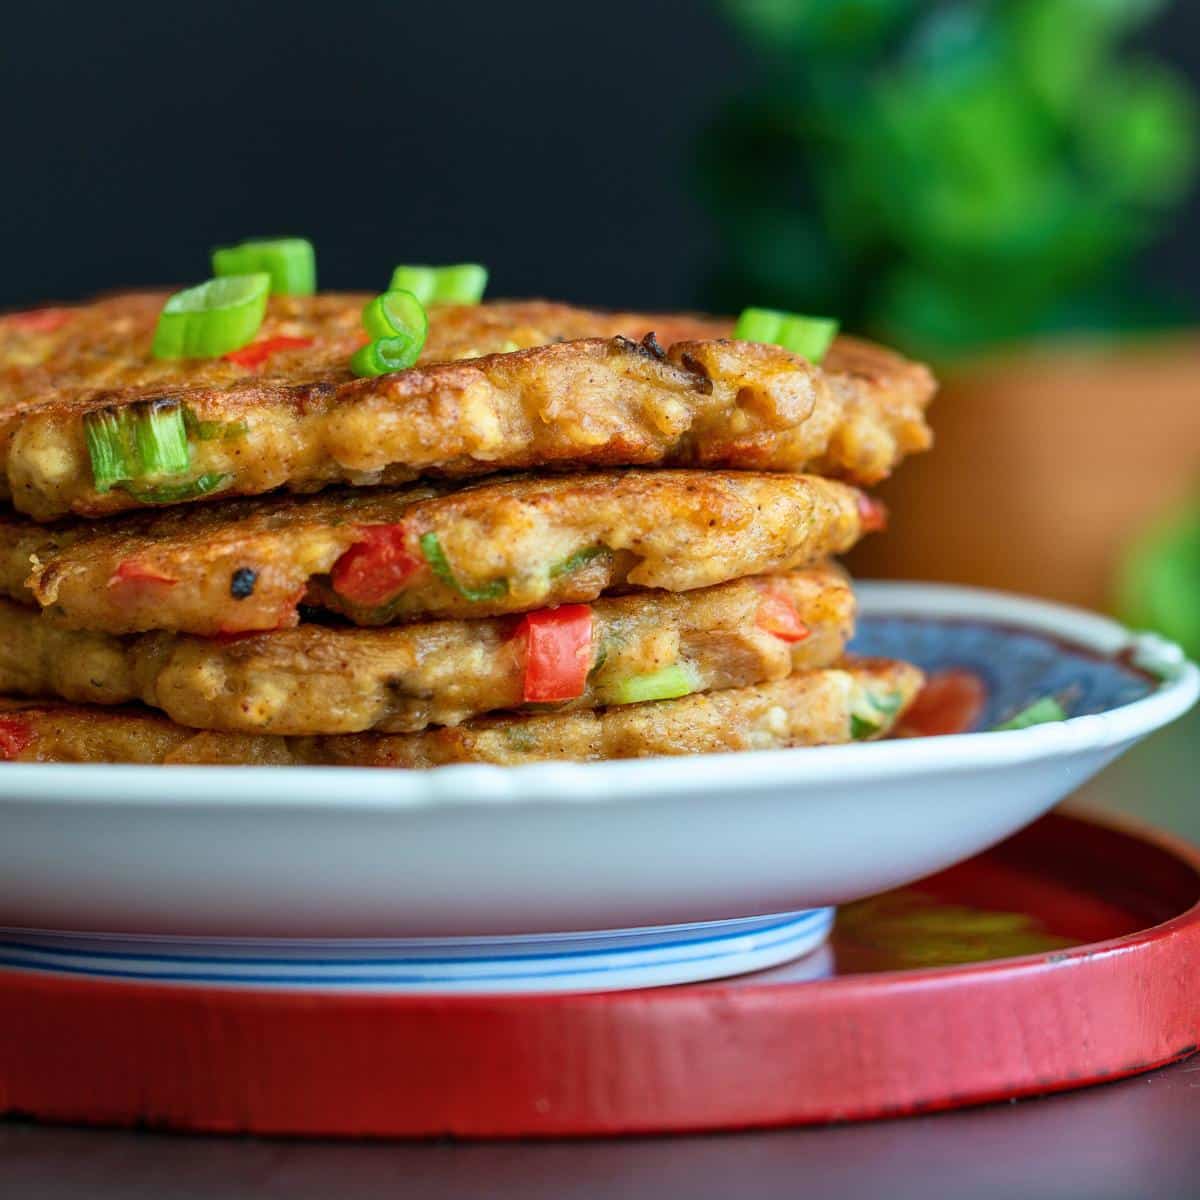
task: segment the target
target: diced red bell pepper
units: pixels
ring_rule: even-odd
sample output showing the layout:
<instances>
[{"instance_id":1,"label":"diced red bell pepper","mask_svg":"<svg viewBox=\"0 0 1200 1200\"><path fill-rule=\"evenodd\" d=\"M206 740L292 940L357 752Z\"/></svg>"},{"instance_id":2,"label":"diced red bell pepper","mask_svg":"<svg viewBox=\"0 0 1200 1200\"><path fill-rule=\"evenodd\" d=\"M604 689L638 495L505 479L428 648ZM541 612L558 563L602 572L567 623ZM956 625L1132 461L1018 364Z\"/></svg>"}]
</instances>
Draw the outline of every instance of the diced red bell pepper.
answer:
<instances>
[{"instance_id":1,"label":"diced red bell pepper","mask_svg":"<svg viewBox=\"0 0 1200 1200\"><path fill-rule=\"evenodd\" d=\"M777 588L767 588L764 594L757 615L757 624L763 629L784 641L794 643L802 641L811 636L811 630L801 619L793 601L785 592Z\"/></svg>"},{"instance_id":2,"label":"diced red bell pepper","mask_svg":"<svg viewBox=\"0 0 1200 1200\"><path fill-rule=\"evenodd\" d=\"M30 332L52 332L63 326L74 315L71 308L48 307L40 309L8 314L0 319L6 325Z\"/></svg>"},{"instance_id":3,"label":"diced red bell pepper","mask_svg":"<svg viewBox=\"0 0 1200 1200\"><path fill-rule=\"evenodd\" d=\"M228 361L249 369L260 367L267 359L278 351L305 348L313 345L313 338L279 336L254 343L228 353L222 356Z\"/></svg>"},{"instance_id":4,"label":"diced red bell pepper","mask_svg":"<svg viewBox=\"0 0 1200 1200\"><path fill-rule=\"evenodd\" d=\"M16 717L2 717L0 721L0 761L14 761L35 739L35 734L28 722Z\"/></svg>"},{"instance_id":5,"label":"diced red bell pepper","mask_svg":"<svg viewBox=\"0 0 1200 1200\"><path fill-rule=\"evenodd\" d=\"M110 588L122 585L161 585L165 587L172 587L179 581L135 560L123 560L107 582Z\"/></svg>"},{"instance_id":6,"label":"diced red bell pepper","mask_svg":"<svg viewBox=\"0 0 1200 1200\"><path fill-rule=\"evenodd\" d=\"M526 640L523 698L526 702L551 702L575 699L585 692L591 661L592 611L589 605L574 604L527 614L519 624L516 636Z\"/></svg>"},{"instance_id":7,"label":"diced red bell pepper","mask_svg":"<svg viewBox=\"0 0 1200 1200\"><path fill-rule=\"evenodd\" d=\"M879 500L864 493L859 496L858 503L861 531L867 533L883 531L887 528L889 515L886 506Z\"/></svg>"},{"instance_id":8,"label":"diced red bell pepper","mask_svg":"<svg viewBox=\"0 0 1200 1200\"><path fill-rule=\"evenodd\" d=\"M393 598L424 565L424 561L408 550L408 530L404 524L360 526L358 540L345 551L332 568L331 581L335 592L352 603L373 607L383 604Z\"/></svg>"},{"instance_id":9,"label":"diced red bell pepper","mask_svg":"<svg viewBox=\"0 0 1200 1200\"><path fill-rule=\"evenodd\" d=\"M987 688L983 679L973 672L962 668L951 668L931 675L914 701L904 715L896 732L901 736L931 736L962 733L972 730L978 723L987 701Z\"/></svg>"}]
</instances>

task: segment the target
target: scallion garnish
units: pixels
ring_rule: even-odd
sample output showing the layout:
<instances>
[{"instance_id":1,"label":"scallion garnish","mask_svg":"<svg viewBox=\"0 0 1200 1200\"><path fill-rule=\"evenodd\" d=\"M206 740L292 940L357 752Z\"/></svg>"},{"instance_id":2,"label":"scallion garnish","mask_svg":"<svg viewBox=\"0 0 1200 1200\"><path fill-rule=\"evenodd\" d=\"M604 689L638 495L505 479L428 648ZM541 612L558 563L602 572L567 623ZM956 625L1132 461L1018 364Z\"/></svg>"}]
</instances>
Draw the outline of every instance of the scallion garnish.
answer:
<instances>
[{"instance_id":1,"label":"scallion garnish","mask_svg":"<svg viewBox=\"0 0 1200 1200\"><path fill-rule=\"evenodd\" d=\"M402 289L413 293L423 304L440 303L470 305L479 303L487 286L488 270L480 264L467 263L440 267L403 265L395 267L389 287L393 290Z\"/></svg>"},{"instance_id":2,"label":"scallion garnish","mask_svg":"<svg viewBox=\"0 0 1200 1200\"><path fill-rule=\"evenodd\" d=\"M430 567L440 580L469 602L477 602L495 600L504 596L508 590L508 582L503 579L494 580L479 589L466 587L457 579L441 545L437 533L427 532L420 537L419 544L422 553Z\"/></svg>"},{"instance_id":3,"label":"scallion garnish","mask_svg":"<svg viewBox=\"0 0 1200 1200\"><path fill-rule=\"evenodd\" d=\"M373 340L353 354L350 364L352 371L360 377L371 377L406 369L415 363L424 345L428 331L428 317L422 302L410 291L396 289L378 296L364 307L362 318L364 328Z\"/></svg>"},{"instance_id":4,"label":"scallion garnish","mask_svg":"<svg viewBox=\"0 0 1200 1200\"><path fill-rule=\"evenodd\" d=\"M139 470L137 476L166 476L177 475L189 469L191 459L182 407L177 403L151 403L133 423Z\"/></svg>"},{"instance_id":5,"label":"scallion garnish","mask_svg":"<svg viewBox=\"0 0 1200 1200\"><path fill-rule=\"evenodd\" d=\"M167 301L160 315L153 344L153 356L167 359L217 357L247 344L254 338L264 318L270 287L270 276L265 272L212 279L203 284L174 294Z\"/></svg>"},{"instance_id":6,"label":"scallion garnish","mask_svg":"<svg viewBox=\"0 0 1200 1200\"><path fill-rule=\"evenodd\" d=\"M1039 699L1018 712L1006 721L996 726L994 731L1003 731L1018 730L1045 723L1061 722L1067 719L1067 714L1059 701L1054 696L1046 696Z\"/></svg>"},{"instance_id":7,"label":"scallion garnish","mask_svg":"<svg viewBox=\"0 0 1200 1200\"><path fill-rule=\"evenodd\" d=\"M783 311L751 307L743 310L733 332L733 337L739 340L778 345L815 363L821 361L835 338L839 325L836 320L803 316Z\"/></svg>"},{"instance_id":8,"label":"scallion garnish","mask_svg":"<svg viewBox=\"0 0 1200 1200\"><path fill-rule=\"evenodd\" d=\"M895 716L900 708L903 698L899 692L890 692L885 694L867 693L858 709L851 713L850 722L851 738L856 741L865 740L881 732L886 722Z\"/></svg>"},{"instance_id":9,"label":"scallion garnish","mask_svg":"<svg viewBox=\"0 0 1200 1200\"><path fill-rule=\"evenodd\" d=\"M590 546L576 551L564 559L550 566L548 573L550 579L556 579L574 572L607 552L604 546Z\"/></svg>"},{"instance_id":10,"label":"scallion garnish","mask_svg":"<svg viewBox=\"0 0 1200 1200\"><path fill-rule=\"evenodd\" d=\"M213 275L220 277L264 273L271 277L270 292L277 295L309 295L314 293L316 288L315 254L312 244L304 238L250 239L232 247L218 248L212 252Z\"/></svg>"},{"instance_id":11,"label":"scallion garnish","mask_svg":"<svg viewBox=\"0 0 1200 1200\"><path fill-rule=\"evenodd\" d=\"M160 401L114 409L106 409L86 414L83 423L96 491L103 493L122 483L148 478L178 475L189 468L191 460L184 411L179 404Z\"/></svg>"},{"instance_id":12,"label":"scallion garnish","mask_svg":"<svg viewBox=\"0 0 1200 1200\"><path fill-rule=\"evenodd\" d=\"M222 489L232 481L232 475L213 472L202 475L193 480L180 484L149 488L139 488L127 485L124 490L141 503L146 505L173 504L205 496Z\"/></svg>"},{"instance_id":13,"label":"scallion garnish","mask_svg":"<svg viewBox=\"0 0 1200 1200\"><path fill-rule=\"evenodd\" d=\"M109 409L89 413L84 416L83 426L93 474L94 486L97 492L106 493L114 486L132 478L137 466L134 460L135 448L130 433L130 413L128 409L118 410Z\"/></svg>"},{"instance_id":14,"label":"scallion garnish","mask_svg":"<svg viewBox=\"0 0 1200 1200\"><path fill-rule=\"evenodd\" d=\"M627 704L678 698L695 692L700 684L693 669L681 664L674 664L652 672L628 677L613 685L610 691L612 703Z\"/></svg>"},{"instance_id":15,"label":"scallion garnish","mask_svg":"<svg viewBox=\"0 0 1200 1200\"><path fill-rule=\"evenodd\" d=\"M188 436L200 441L221 440L232 440L245 436L249 428L248 423L244 421L230 422L206 420L199 419L191 409L185 406L183 410L183 419Z\"/></svg>"}]
</instances>

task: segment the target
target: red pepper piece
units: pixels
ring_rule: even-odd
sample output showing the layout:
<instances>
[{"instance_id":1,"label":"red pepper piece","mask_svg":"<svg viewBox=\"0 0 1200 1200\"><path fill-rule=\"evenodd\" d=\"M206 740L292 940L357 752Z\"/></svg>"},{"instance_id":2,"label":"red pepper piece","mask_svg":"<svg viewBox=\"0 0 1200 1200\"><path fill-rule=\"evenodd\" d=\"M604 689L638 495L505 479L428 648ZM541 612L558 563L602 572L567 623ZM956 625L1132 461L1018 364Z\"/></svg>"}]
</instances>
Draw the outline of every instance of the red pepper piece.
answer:
<instances>
[{"instance_id":1,"label":"red pepper piece","mask_svg":"<svg viewBox=\"0 0 1200 1200\"><path fill-rule=\"evenodd\" d=\"M356 604L373 607L381 605L393 598L424 565L424 560L413 555L408 548L408 530L401 524L359 527L359 538L337 561L331 571L331 580L335 593Z\"/></svg>"},{"instance_id":2,"label":"red pepper piece","mask_svg":"<svg viewBox=\"0 0 1200 1200\"><path fill-rule=\"evenodd\" d=\"M123 560L107 582L110 588L124 584L175 586L177 580L135 560Z\"/></svg>"},{"instance_id":3,"label":"red pepper piece","mask_svg":"<svg viewBox=\"0 0 1200 1200\"><path fill-rule=\"evenodd\" d=\"M36 736L28 722L14 717L1 717L0 722L0 761L8 762L14 760L34 742Z\"/></svg>"},{"instance_id":4,"label":"red pepper piece","mask_svg":"<svg viewBox=\"0 0 1200 1200\"><path fill-rule=\"evenodd\" d=\"M860 494L858 500L858 509L860 521L861 533L867 533L883 531L887 528L889 515L887 507L880 500L865 494Z\"/></svg>"},{"instance_id":5,"label":"red pepper piece","mask_svg":"<svg viewBox=\"0 0 1200 1200\"><path fill-rule=\"evenodd\" d=\"M982 715L987 699L987 688L983 679L973 672L962 668L951 668L931 675L915 700L904 715L897 729L898 736L931 736L964 733L976 727Z\"/></svg>"},{"instance_id":6,"label":"red pepper piece","mask_svg":"<svg viewBox=\"0 0 1200 1200\"><path fill-rule=\"evenodd\" d=\"M66 323L74 315L71 308L48 307L45 308L9 314L0 319L4 324L29 332L53 332Z\"/></svg>"},{"instance_id":7,"label":"red pepper piece","mask_svg":"<svg viewBox=\"0 0 1200 1200\"><path fill-rule=\"evenodd\" d=\"M279 336L248 345L223 356L226 360L251 370L260 366L272 355L281 350L306 348L314 344L312 338Z\"/></svg>"},{"instance_id":8,"label":"red pepper piece","mask_svg":"<svg viewBox=\"0 0 1200 1200\"><path fill-rule=\"evenodd\" d=\"M757 622L758 626L784 641L794 643L802 641L811 636L811 630L801 619L792 599L782 589L768 587L765 592L757 614Z\"/></svg>"},{"instance_id":9,"label":"red pepper piece","mask_svg":"<svg viewBox=\"0 0 1200 1200\"><path fill-rule=\"evenodd\" d=\"M523 699L527 702L550 702L576 699L584 693L591 661L592 611L589 605L575 604L527 614L519 624L516 636L525 638L526 645Z\"/></svg>"}]
</instances>

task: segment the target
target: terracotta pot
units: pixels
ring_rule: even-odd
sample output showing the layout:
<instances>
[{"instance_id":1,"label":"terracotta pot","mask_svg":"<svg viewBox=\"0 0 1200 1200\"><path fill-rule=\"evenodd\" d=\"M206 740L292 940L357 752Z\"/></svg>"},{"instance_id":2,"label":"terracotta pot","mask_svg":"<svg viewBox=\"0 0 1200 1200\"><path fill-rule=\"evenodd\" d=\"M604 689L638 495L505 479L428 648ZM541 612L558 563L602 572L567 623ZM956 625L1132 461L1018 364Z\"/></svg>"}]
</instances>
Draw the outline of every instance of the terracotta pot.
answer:
<instances>
[{"instance_id":1,"label":"terracotta pot","mask_svg":"<svg viewBox=\"0 0 1200 1200\"><path fill-rule=\"evenodd\" d=\"M908 461L879 491L893 512L888 534L869 538L848 560L857 575L961 582L1024 592L1094 608L1108 607L1116 565L1125 546L1153 519L1200 490L1200 334L1111 343L1059 342L973 362L944 373L942 391L931 413L938 441L933 452Z\"/></svg>"}]
</instances>

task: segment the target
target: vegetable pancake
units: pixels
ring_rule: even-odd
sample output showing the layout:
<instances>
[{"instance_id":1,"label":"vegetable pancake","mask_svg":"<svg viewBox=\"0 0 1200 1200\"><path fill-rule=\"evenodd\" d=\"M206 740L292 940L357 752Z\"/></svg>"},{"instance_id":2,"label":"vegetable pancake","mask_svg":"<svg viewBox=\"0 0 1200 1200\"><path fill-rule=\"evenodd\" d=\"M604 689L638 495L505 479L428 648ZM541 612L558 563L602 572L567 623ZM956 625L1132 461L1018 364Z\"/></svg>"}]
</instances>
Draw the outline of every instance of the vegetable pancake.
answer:
<instances>
[{"instance_id":1,"label":"vegetable pancake","mask_svg":"<svg viewBox=\"0 0 1200 1200\"><path fill-rule=\"evenodd\" d=\"M402 490L343 489L308 498L259 498L45 528L17 518L0 518L0 592L27 603L35 596L50 618L66 627L116 633L162 629L211 636L294 626L301 602L338 612L365 626L430 616L478 617L592 600L608 589L633 587L685 591L749 575L788 570L845 551L883 520L882 508L852 487L817 477L736 472L632 471L493 479L470 486L420 485Z\"/></svg>"},{"instance_id":2,"label":"vegetable pancake","mask_svg":"<svg viewBox=\"0 0 1200 1200\"><path fill-rule=\"evenodd\" d=\"M89 708L52 703L0 701L0 760L29 762L212 763L278 765L322 764L417 768L464 762L515 764L552 760L585 761L843 743L885 735L919 690L923 676L915 666L886 660L849 660L840 666L797 673L777 682L604 710L479 719L454 727L404 734L359 734L304 739L194 731L142 710Z\"/></svg>"},{"instance_id":3,"label":"vegetable pancake","mask_svg":"<svg viewBox=\"0 0 1200 1200\"><path fill-rule=\"evenodd\" d=\"M839 659L853 627L854 599L841 569L826 565L790 574L731 582L691 593L648 592L543 610L521 617L425 622L381 631L316 625L228 640L155 633L126 639L56 628L33 610L0 601L0 692L58 696L68 700L106 705L141 700L192 728L291 734L336 734L366 730L413 731L502 709L584 708L631 703L776 680L798 670L826 666Z\"/></svg>"},{"instance_id":4,"label":"vegetable pancake","mask_svg":"<svg viewBox=\"0 0 1200 1200\"><path fill-rule=\"evenodd\" d=\"M727 339L732 323L700 317L597 313L542 301L431 307L428 338L416 367L371 378L355 378L348 361L362 342L362 295L272 296L256 341L219 359L154 359L151 349L162 293L107 298L85 306L0 317L0 497L42 521L73 512L89 517L219 495L258 494L282 487L309 492L337 483L396 484L426 475L464 476L507 469L666 464L822 473L868 484L885 477L902 457L931 444L923 414L935 387L927 369L870 343L839 337L819 367L777 345Z\"/></svg>"}]
</instances>

